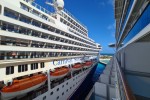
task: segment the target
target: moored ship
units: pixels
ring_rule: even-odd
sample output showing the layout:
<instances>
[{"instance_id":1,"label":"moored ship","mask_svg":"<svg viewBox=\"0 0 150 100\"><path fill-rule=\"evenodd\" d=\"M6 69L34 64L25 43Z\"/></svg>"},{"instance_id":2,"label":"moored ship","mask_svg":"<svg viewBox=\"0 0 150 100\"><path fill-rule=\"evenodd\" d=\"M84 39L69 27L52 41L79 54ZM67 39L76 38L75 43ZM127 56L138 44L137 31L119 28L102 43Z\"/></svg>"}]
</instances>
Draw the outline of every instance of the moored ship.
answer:
<instances>
[{"instance_id":1,"label":"moored ship","mask_svg":"<svg viewBox=\"0 0 150 100\"><path fill-rule=\"evenodd\" d=\"M17 100L17 99L28 100L50 100L68 100L71 96L82 83L91 70L98 62L99 56L99 52L101 48L99 44L95 43L93 40L88 37L88 31L87 27L82 24L72 15L68 11L64 9L64 4L63 0L55 0L51 3L49 2L45 2L49 5L55 8L55 12L52 13L41 6L35 3L34 0L1 0L0 3L0 74L0 98L3 100L8 100L12 99Z\"/></svg>"}]
</instances>

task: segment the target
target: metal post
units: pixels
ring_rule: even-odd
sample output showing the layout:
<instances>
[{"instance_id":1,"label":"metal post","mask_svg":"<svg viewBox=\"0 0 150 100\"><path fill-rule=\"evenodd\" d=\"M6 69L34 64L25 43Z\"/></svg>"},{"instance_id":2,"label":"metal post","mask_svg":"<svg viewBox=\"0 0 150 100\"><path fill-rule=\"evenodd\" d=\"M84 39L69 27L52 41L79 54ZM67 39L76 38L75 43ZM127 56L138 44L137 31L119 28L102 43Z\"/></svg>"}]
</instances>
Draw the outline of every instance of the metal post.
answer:
<instances>
[{"instance_id":1,"label":"metal post","mask_svg":"<svg viewBox=\"0 0 150 100\"><path fill-rule=\"evenodd\" d=\"M4 6L1 6L1 15L4 15Z\"/></svg>"},{"instance_id":2,"label":"metal post","mask_svg":"<svg viewBox=\"0 0 150 100\"><path fill-rule=\"evenodd\" d=\"M48 82L48 90L52 89L51 88L51 84L50 77L50 72L51 71L47 70L47 74L48 80L47 78Z\"/></svg>"}]
</instances>

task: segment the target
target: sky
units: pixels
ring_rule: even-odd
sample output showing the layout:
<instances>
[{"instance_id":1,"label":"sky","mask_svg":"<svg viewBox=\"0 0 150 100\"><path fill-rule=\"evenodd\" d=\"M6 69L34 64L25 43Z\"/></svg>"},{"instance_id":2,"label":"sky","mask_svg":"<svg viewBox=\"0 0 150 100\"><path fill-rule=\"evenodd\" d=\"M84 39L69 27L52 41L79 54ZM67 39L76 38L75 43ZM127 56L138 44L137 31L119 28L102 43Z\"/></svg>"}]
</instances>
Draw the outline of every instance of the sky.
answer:
<instances>
[{"instance_id":1,"label":"sky","mask_svg":"<svg viewBox=\"0 0 150 100\"><path fill-rule=\"evenodd\" d=\"M89 37L93 39L96 42L102 45L102 49L101 53L114 53L114 49L108 47L108 44L111 43L115 43L115 24L114 11L113 0L64 0L65 4L64 8L66 9L72 14L81 22L86 26L87 26L88 30L89 34L88 32ZM43 1L52 1L50 0L35 0L37 3L43 6L47 9L48 9L48 6L44 4L46 3Z\"/></svg>"}]
</instances>

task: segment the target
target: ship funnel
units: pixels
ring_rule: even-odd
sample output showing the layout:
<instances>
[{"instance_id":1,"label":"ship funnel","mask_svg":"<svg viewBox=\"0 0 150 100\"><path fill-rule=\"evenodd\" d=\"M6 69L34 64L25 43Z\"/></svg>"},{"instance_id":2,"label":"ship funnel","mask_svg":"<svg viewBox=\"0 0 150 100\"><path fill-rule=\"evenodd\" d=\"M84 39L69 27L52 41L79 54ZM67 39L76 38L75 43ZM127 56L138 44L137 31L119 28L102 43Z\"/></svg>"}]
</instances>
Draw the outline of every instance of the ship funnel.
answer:
<instances>
[{"instance_id":1,"label":"ship funnel","mask_svg":"<svg viewBox=\"0 0 150 100\"><path fill-rule=\"evenodd\" d=\"M51 4L50 2L46 2L46 4L47 4L54 7L56 12L57 13L62 10L63 10L64 6L64 1L62 0L53 0L53 2Z\"/></svg>"}]
</instances>

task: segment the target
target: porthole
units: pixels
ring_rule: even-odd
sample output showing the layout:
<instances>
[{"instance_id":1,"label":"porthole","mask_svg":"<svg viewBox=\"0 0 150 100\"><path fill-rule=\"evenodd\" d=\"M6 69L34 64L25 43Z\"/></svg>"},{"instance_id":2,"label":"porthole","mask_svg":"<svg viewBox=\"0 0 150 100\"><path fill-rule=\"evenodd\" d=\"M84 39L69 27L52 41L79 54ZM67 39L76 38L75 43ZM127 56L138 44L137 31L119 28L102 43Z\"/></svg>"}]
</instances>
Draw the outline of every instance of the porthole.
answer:
<instances>
[{"instance_id":1,"label":"porthole","mask_svg":"<svg viewBox=\"0 0 150 100\"><path fill-rule=\"evenodd\" d=\"M46 100L46 96L45 97L44 95L43 100Z\"/></svg>"},{"instance_id":2,"label":"porthole","mask_svg":"<svg viewBox=\"0 0 150 100\"><path fill-rule=\"evenodd\" d=\"M59 99L59 95L57 98L57 100Z\"/></svg>"},{"instance_id":3,"label":"porthole","mask_svg":"<svg viewBox=\"0 0 150 100\"><path fill-rule=\"evenodd\" d=\"M53 95L53 92L51 92L50 95Z\"/></svg>"},{"instance_id":4,"label":"porthole","mask_svg":"<svg viewBox=\"0 0 150 100\"><path fill-rule=\"evenodd\" d=\"M72 87L69 88L72 89Z\"/></svg>"},{"instance_id":5,"label":"porthole","mask_svg":"<svg viewBox=\"0 0 150 100\"><path fill-rule=\"evenodd\" d=\"M57 91L59 91L59 88L57 88Z\"/></svg>"},{"instance_id":6,"label":"porthole","mask_svg":"<svg viewBox=\"0 0 150 100\"><path fill-rule=\"evenodd\" d=\"M68 92L68 89L65 91Z\"/></svg>"},{"instance_id":7,"label":"porthole","mask_svg":"<svg viewBox=\"0 0 150 100\"><path fill-rule=\"evenodd\" d=\"M64 92L61 94L64 95Z\"/></svg>"},{"instance_id":8,"label":"porthole","mask_svg":"<svg viewBox=\"0 0 150 100\"><path fill-rule=\"evenodd\" d=\"M68 85L68 82L65 84Z\"/></svg>"},{"instance_id":9,"label":"porthole","mask_svg":"<svg viewBox=\"0 0 150 100\"><path fill-rule=\"evenodd\" d=\"M62 85L62 89L64 86L65 85Z\"/></svg>"}]
</instances>

